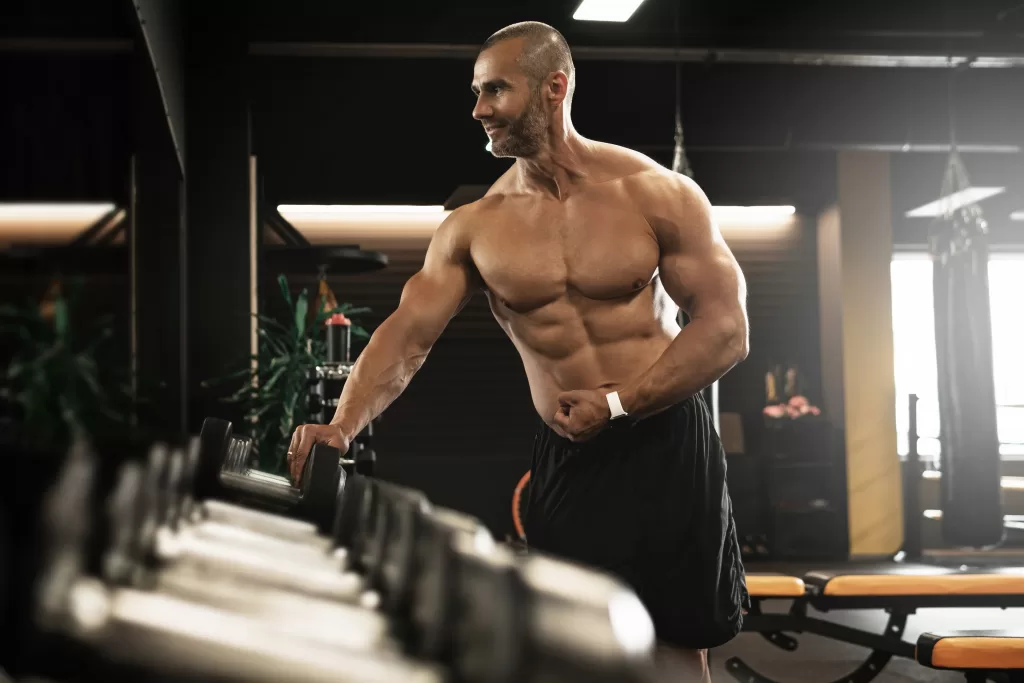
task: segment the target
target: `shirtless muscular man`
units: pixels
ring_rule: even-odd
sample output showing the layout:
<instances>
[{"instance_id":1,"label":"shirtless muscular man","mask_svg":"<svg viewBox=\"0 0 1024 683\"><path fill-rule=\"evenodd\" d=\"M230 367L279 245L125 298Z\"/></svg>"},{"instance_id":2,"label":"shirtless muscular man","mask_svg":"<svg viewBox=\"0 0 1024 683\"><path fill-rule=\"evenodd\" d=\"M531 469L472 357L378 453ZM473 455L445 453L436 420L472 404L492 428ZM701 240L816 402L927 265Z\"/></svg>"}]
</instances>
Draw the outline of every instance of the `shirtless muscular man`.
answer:
<instances>
[{"instance_id":1,"label":"shirtless muscular man","mask_svg":"<svg viewBox=\"0 0 1024 683\"><path fill-rule=\"evenodd\" d=\"M296 478L315 442L325 442L346 451L351 440L405 390L447 324L478 288L484 290L496 319L521 354L539 421L533 449L530 492L524 524L528 546L608 571L630 584L651 614L659 643L659 663L670 662L681 680L709 680L705 650L728 641L740 630L747 592L727 486L724 452L700 392L745 358L749 349L743 275L713 220L710 203L694 182L631 150L582 137L569 118L576 77L570 51L561 33L543 23L525 22L506 27L487 40L476 59L471 87L477 99L472 116L483 124L493 155L516 160L480 200L452 211L433 235L422 269L406 282L398 308L379 326L358 359L330 424L297 427L288 454L291 473ZM681 329L675 320L681 308L692 321Z\"/></svg>"}]
</instances>

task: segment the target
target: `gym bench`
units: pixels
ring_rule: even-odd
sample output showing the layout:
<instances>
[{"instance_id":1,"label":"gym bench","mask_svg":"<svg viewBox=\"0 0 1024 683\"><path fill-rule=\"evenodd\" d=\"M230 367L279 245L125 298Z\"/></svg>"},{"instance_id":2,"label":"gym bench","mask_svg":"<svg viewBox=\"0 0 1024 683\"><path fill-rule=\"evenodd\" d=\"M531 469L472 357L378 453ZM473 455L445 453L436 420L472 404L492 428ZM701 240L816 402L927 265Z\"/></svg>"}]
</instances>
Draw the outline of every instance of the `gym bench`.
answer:
<instances>
[{"instance_id":1,"label":"gym bench","mask_svg":"<svg viewBox=\"0 0 1024 683\"><path fill-rule=\"evenodd\" d=\"M867 648L872 651L859 667L834 683L867 683L877 676L893 656L916 659L921 649L903 639L907 618L921 608L999 608L1024 607L1024 567L963 569L920 565L887 564L859 566L833 571L811 571L801 577L773 574L748 573L747 585L752 605L745 617L743 631L759 633L772 644L786 651L796 651L799 642L790 634L809 633ZM888 612L888 621L882 634L836 623L808 615L808 606L822 612L837 610L880 609ZM726 661L727 670L742 683L776 683L771 679L758 673L737 656ZM761 608L762 601L775 599L793 600L788 613L764 613ZM1012 643L1016 647L1023 647L1018 640L1004 638L1000 641L988 641L991 648ZM964 649L966 645L957 646L951 641L944 646L947 650Z\"/></svg>"},{"instance_id":2,"label":"gym bench","mask_svg":"<svg viewBox=\"0 0 1024 683\"><path fill-rule=\"evenodd\" d=\"M1005 631L994 630L990 631L960 631L941 633L923 633L918 640L915 657L919 663L930 668L964 672L967 683L983 683L990 679L1018 683L1024 682L1024 630Z\"/></svg>"}]
</instances>

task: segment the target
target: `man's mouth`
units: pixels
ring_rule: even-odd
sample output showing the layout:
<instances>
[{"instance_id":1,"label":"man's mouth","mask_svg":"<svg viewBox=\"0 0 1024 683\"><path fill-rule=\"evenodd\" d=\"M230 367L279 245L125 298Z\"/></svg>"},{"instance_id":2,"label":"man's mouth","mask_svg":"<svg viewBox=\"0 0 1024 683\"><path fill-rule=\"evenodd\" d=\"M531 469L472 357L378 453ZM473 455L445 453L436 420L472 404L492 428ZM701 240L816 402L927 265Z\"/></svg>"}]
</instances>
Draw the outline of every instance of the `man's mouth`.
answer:
<instances>
[{"instance_id":1,"label":"man's mouth","mask_svg":"<svg viewBox=\"0 0 1024 683\"><path fill-rule=\"evenodd\" d=\"M500 130L504 129L504 126L495 126L491 127L484 127L485 133L489 136L491 136Z\"/></svg>"}]
</instances>

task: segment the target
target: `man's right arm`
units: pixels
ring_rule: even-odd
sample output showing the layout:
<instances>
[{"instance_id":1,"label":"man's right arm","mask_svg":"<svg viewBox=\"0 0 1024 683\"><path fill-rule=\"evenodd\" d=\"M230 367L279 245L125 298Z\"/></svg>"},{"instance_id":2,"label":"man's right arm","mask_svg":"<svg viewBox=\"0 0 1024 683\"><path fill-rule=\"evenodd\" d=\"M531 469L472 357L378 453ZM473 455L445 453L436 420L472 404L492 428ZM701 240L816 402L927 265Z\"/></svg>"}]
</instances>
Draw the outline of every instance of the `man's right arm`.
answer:
<instances>
[{"instance_id":1,"label":"man's right arm","mask_svg":"<svg viewBox=\"0 0 1024 683\"><path fill-rule=\"evenodd\" d=\"M457 209L439 226L429 245L422 268L406 282L397 308L374 332L358 359L344 387L332 424L339 426L347 439L351 440L373 419L382 413L404 390L449 322L468 301L474 291L474 278L464 220Z\"/></svg>"},{"instance_id":2,"label":"man's right arm","mask_svg":"<svg viewBox=\"0 0 1024 683\"><path fill-rule=\"evenodd\" d=\"M399 306L374 332L358 358L344 387L334 416L329 425L301 425L293 435L288 455L289 468L296 481L314 443L323 442L347 450L349 442L373 419L382 413L404 390L424 362L430 350L449 322L469 300L475 287L475 271L471 263L466 218L467 206L453 211L437 229L427 250L423 267L407 281L402 293Z\"/></svg>"}]
</instances>

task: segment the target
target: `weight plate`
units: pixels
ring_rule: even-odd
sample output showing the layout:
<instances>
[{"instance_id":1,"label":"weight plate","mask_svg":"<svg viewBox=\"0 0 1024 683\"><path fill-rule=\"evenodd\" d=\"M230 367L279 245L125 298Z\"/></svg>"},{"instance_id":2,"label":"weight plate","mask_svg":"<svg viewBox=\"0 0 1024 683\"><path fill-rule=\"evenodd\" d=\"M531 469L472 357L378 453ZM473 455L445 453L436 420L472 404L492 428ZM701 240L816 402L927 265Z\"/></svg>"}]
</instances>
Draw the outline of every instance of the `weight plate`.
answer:
<instances>
[{"instance_id":1,"label":"weight plate","mask_svg":"<svg viewBox=\"0 0 1024 683\"><path fill-rule=\"evenodd\" d=\"M336 448L321 443L314 446L303 470L301 493L302 501L301 505L303 517L317 525L319 533L327 533L331 530L334 520L341 465L341 452Z\"/></svg>"},{"instance_id":2,"label":"weight plate","mask_svg":"<svg viewBox=\"0 0 1024 683\"><path fill-rule=\"evenodd\" d=\"M195 497L200 500L218 497L222 492L220 476L229 444L232 436L232 423L215 418L206 418L200 433L200 442L199 459L195 481Z\"/></svg>"},{"instance_id":3,"label":"weight plate","mask_svg":"<svg viewBox=\"0 0 1024 683\"><path fill-rule=\"evenodd\" d=\"M191 517L194 507L194 489L197 476L197 472L200 462L201 441L200 437L191 437L184 451L184 462L182 476L180 482L179 497L180 501L178 519L168 520L173 529L177 529Z\"/></svg>"},{"instance_id":4,"label":"weight plate","mask_svg":"<svg viewBox=\"0 0 1024 683\"><path fill-rule=\"evenodd\" d=\"M332 536L336 546L351 550L354 537L357 531L363 496L369 480L359 475L353 475L348 478L345 486L341 493L339 505L337 505Z\"/></svg>"},{"instance_id":5,"label":"weight plate","mask_svg":"<svg viewBox=\"0 0 1024 683\"><path fill-rule=\"evenodd\" d=\"M169 450L166 444L157 442L151 446L144 475L142 492L137 501L138 528L136 546L139 561L149 561L155 542L155 536L163 521L164 508L169 498L169 492L165 484L168 466Z\"/></svg>"},{"instance_id":6,"label":"weight plate","mask_svg":"<svg viewBox=\"0 0 1024 683\"><path fill-rule=\"evenodd\" d=\"M186 461L186 450L181 448L175 448L170 452L165 485L166 496L165 503L165 510L161 513L162 523L171 528L176 528L181 514L182 498L182 480L185 475Z\"/></svg>"}]
</instances>

